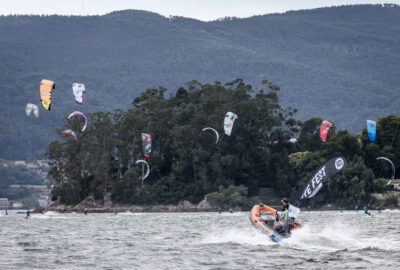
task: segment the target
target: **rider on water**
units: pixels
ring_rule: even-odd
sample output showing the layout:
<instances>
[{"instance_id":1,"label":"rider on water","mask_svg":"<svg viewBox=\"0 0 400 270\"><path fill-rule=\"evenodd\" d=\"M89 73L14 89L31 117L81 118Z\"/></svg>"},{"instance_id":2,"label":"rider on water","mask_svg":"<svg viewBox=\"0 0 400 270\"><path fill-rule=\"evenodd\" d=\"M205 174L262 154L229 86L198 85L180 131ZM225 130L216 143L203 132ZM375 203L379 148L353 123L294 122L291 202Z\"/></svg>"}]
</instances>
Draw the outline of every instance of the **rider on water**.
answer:
<instances>
[{"instance_id":1,"label":"rider on water","mask_svg":"<svg viewBox=\"0 0 400 270\"><path fill-rule=\"evenodd\" d=\"M289 220L288 214L290 203L287 198L283 198L281 201L281 202L283 206L282 211L280 215L279 216L277 212L277 224L274 228L275 230L282 231L289 231L290 229L291 224L288 224L288 218ZM293 221L294 223L294 218ZM287 227L288 226L290 227Z\"/></svg>"},{"instance_id":2,"label":"rider on water","mask_svg":"<svg viewBox=\"0 0 400 270\"><path fill-rule=\"evenodd\" d=\"M368 211L368 210L367 206L364 206L364 213L369 215L370 217L371 215Z\"/></svg>"}]
</instances>

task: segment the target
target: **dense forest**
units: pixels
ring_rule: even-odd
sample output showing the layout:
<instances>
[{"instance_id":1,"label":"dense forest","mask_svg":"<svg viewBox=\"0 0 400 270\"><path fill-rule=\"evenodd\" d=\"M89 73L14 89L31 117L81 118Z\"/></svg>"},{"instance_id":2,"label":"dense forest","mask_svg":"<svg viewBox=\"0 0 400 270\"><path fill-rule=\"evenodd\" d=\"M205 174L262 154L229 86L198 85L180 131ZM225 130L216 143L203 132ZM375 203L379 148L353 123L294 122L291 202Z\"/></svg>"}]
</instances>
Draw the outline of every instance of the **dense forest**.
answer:
<instances>
[{"instance_id":1,"label":"dense forest","mask_svg":"<svg viewBox=\"0 0 400 270\"><path fill-rule=\"evenodd\" d=\"M231 18L208 22L179 17L167 18L151 12L131 10L116 12L101 16L0 16L0 78L1 108L0 123L4 130L0 135L0 157L13 160L43 159L48 142L58 137L54 130L62 124L61 118L75 109L85 112L110 111L116 108L127 110L132 99L146 88L166 87L165 97L174 94L175 89L194 79L202 82L227 81L240 77L258 87L262 78L268 78L281 86L280 104L298 108L297 119L304 120L317 116L333 121L339 127L357 134L365 126L365 119L374 119L391 113L399 114L400 92L398 88L400 84L400 7L395 5L363 5L337 7L272 14L241 19ZM24 116L25 103L39 103L38 87L43 78L56 81L51 112L41 109L39 119ZM75 82L86 84L83 106L75 104L70 86Z\"/></svg>"},{"instance_id":2,"label":"dense forest","mask_svg":"<svg viewBox=\"0 0 400 270\"><path fill-rule=\"evenodd\" d=\"M54 186L52 193L54 199L60 198L62 203L76 204L92 193L96 199L102 199L106 192L111 192L113 202L142 204L163 203L176 203L182 200L198 202L211 192L214 199L218 199L217 192L235 195L242 206L247 204L238 197L248 196L253 198L248 201L256 200L260 187L272 187L279 196L287 196L295 202L309 178L322 163L337 155L344 155L349 161L349 167L329 181L315 199L305 203L313 205L329 202L344 206L365 203L369 198L370 192L384 192L386 182L391 173L391 168L375 160L380 154L389 157L396 164L400 164L400 117L393 115L382 117L377 121L377 139L375 143L369 141L365 129L359 134L351 134L345 130L330 129L326 143L319 139L320 118L312 118L302 122L296 119L297 109L280 106L278 98L280 87L265 79L259 88L255 88L240 79L227 83L203 84L193 81L177 89L174 95L165 98L166 88L150 88L132 101L132 108L126 110L117 109L112 112L100 111L88 115L89 123L85 132L81 133L82 119L65 119L64 125L56 130L60 135L63 129L72 129L77 133L78 142L66 137L63 141L54 141L49 144L47 153L51 168L49 173L50 183ZM134 162L143 159L141 133L150 133L153 139L153 152L147 160L152 171L142 187L141 182L142 168ZM223 119L227 111L235 112L239 118L235 121L230 137L223 133ZM201 131L205 126L217 129L221 137L219 142L215 144L215 134ZM297 136L297 142L290 141Z\"/></svg>"}]
</instances>

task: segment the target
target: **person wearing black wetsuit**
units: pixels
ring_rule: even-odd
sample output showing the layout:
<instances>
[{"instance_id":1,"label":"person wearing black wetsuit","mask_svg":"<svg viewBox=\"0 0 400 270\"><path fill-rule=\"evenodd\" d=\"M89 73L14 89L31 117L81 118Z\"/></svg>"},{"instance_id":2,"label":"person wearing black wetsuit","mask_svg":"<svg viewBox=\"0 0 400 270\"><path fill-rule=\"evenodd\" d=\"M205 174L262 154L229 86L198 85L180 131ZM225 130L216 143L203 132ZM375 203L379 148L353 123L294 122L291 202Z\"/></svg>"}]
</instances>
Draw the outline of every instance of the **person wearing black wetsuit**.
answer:
<instances>
[{"instance_id":1,"label":"person wearing black wetsuit","mask_svg":"<svg viewBox=\"0 0 400 270\"><path fill-rule=\"evenodd\" d=\"M371 215L368 211L368 209L365 205L364 208L364 213L369 215L370 217Z\"/></svg>"}]
</instances>

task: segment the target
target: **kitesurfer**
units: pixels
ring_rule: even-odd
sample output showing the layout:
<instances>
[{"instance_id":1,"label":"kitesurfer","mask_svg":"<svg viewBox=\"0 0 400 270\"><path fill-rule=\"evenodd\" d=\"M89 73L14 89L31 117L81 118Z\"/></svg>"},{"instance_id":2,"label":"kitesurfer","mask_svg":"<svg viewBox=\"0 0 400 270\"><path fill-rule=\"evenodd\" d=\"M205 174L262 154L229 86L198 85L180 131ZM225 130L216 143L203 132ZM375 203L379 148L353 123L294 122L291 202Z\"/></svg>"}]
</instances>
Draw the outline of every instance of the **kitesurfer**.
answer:
<instances>
[{"instance_id":1,"label":"kitesurfer","mask_svg":"<svg viewBox=\"0 0 400 270\"><path fill-rule=\"evenodd\" d=\"M364 213L369 215L370 217L371 215L368 211L368 209L365 205L363 209L364 211Z\"/></svg>"},{"instance_id":2,"label":"kitesurfer","mask_svg":"<svg viewBox=\"0 0 400 270\"><path fill-rule=\"evenodd\" d=\"M26 219L27 219L31 217L30 214L30 210L28 209L26 213Z\"/></svg>"}]
</instances>

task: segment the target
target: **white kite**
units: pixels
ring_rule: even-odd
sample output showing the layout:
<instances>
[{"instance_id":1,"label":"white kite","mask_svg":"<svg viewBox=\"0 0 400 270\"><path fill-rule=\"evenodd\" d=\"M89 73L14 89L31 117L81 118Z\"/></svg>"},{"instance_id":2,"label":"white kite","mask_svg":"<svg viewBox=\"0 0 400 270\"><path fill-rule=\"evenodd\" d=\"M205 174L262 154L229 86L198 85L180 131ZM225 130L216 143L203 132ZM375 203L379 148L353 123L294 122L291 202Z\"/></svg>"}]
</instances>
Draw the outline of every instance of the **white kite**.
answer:
<instances>
[{"instance_id":1,"label":"white kite","mask_svg":"<svg viewBox=\"0 0 400 270\"><path fill-rule=\"evenodd\" d=\"M238 116L232 112L227 112L225 116L224 123L224 131L226 135L230 136L231 134L232 128L235 120L238 119Z\"/></svg>"},{"instance_id":2,"label":"white kite","mask_svg":"<svg viewBox=\"0 0 400 270\"><path fill-rule=\"evenodd\" d=\"M82 104L83 100L83 92L85 92L85 85L83 84L77 83L73 83L72 86L72 88L76 103L81 104Z\"/></svg>"},{"instance_id":3,"label":"white kite","mask_svg":"<svg viewBox=\"0 0 400 270\"><path fill-rule=\"evenodd\" d=\"M205 127L207 128L202 129L202 131L211 130L215 133L216 137L216 145L218 143L219 139L219 134L215 129L210 127Z\"/></svg>"},{"instance_id":4,"label":"white kite","mask_svg":"<svg viewBox=\"0 0 400 270\"><path fill-rule=\"evenodd\" d=\"M392 168L392 175L390 179L389 180L386 185L387 185L387 186L391 184L395 176L395 167L392 161L389 159L385 157L379 157L375 159L378 160L384 160L390 163Z\"/></svg>"},{"instance_id":5,"label":"white kite","mask_svg":"<svg viewBox=\"0 0 400 270\"><path fill-rule=\"evenodd\" d=\"M31 114L32 110L34 115L37 119L39 116L39 110L37 105L30 103L28 103L27 105L26 103L25 112L28 117Z\"/></svg>"},{"instance_id":6,"label":"white kite","mask_svg":"<svg viewBox=\"0 0 400 270\"><path fill-rule=\"evenodd\" d=\"M147 178L150 172L150 168L148 163L144 160L138 160L135 162L136 164L143 163L145 164L147 168L146 172L142 178L142 181Z\"/></svg>"},{"instance_id":7,"label":"white kite","mask_svg":"<svg viewBox=\"0 0 400 270\"><path fill-rule=\"evenodd\" d=\"M69 119L74 116L78 115L83 117L84 123L83 127L82 128L82 132L86 129L87 125L87 119L85 115L82 112L76 111L72 112L68 117L68 119Z\"/></svg>"}]
</instances>

